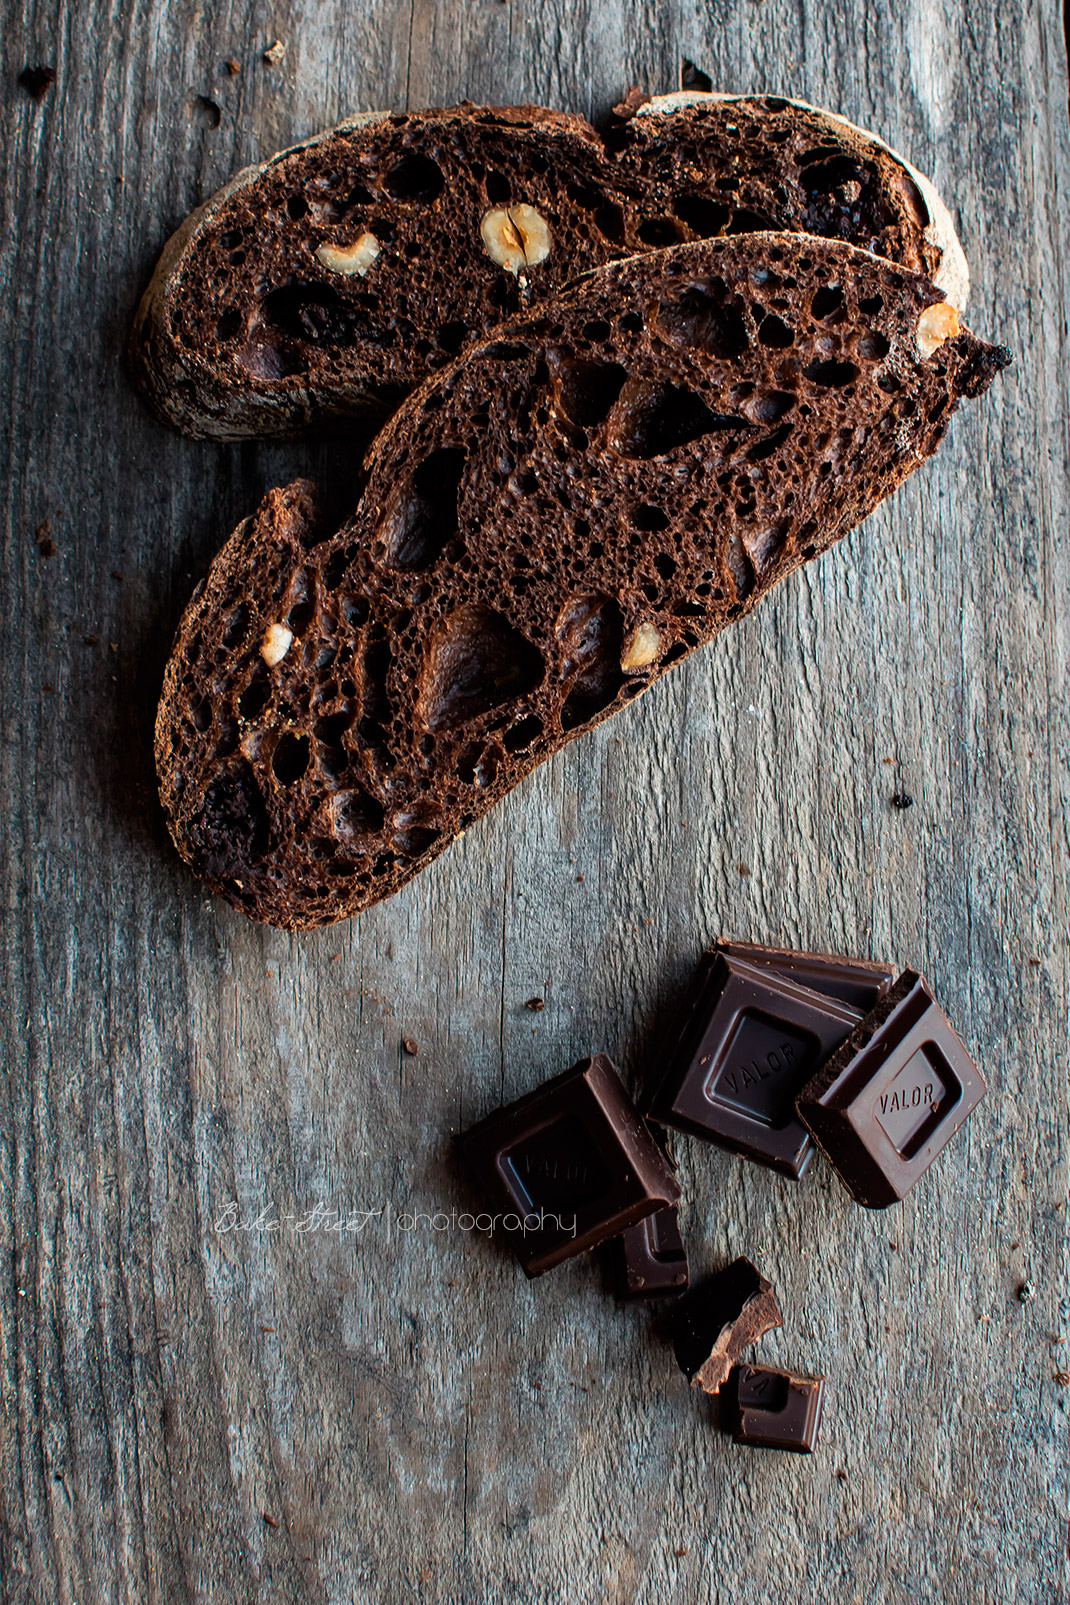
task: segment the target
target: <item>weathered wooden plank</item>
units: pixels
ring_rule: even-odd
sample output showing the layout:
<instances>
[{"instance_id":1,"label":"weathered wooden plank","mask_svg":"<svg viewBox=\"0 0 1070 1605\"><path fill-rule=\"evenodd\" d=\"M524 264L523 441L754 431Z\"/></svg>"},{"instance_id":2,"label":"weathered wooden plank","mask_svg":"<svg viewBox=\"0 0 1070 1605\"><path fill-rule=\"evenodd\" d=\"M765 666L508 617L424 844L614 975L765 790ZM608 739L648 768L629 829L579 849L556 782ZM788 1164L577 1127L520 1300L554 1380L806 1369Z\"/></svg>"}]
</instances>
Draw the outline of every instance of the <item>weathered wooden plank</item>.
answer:
<instances>
[{"instance_id":1,"label":"weathered wooden plank","mask_svg":"<svg viewBox=\"0 0 1070 1605\"><path fill-rule=\"evenodd\" d=\"M0 270L9 367L3 416L6 610L0 786L6 802L2 1195L14 1245L0 1276L0 1556L5 1598L35 1600L509 1600L1057 1599L1067 1595L1066 1350L1067 1006L1067 127L1065 50L1055 9L915 0L888 11L722 0L715 6L430 0L381 4L71 7L43 0L20 10L5 34L4 209L10 223ZM558 757L401 896L349 926L298 940L252 927L200 895L169 851L153 802L149 730L167 639L196 574L266 486L309 470L342 491L354 445L210 447L169 436L128 390L120 349L137 296L165 233L236 167L363 106L536 98L601 116L631 82L671 88L684 53L727 89L770 88L833 105L905 148L955 202L975 280L972 323L1013 347L1018 363L891 505L746 622L601 731ZM687 1230L699 1267L752 1251L775 1277L788 1319L764 1352L831 1375L824 1444L812 1464L736 1450L687 1394L651 1315L617 1307L590 1266L567 1266L534 1287L488 1242L398 1218L466 1206L447 1133L598 1045L638 1080L656 1052L695 952L720 931L885 954L923 967L979 1055L992 1091L966 1134L899 1211L859 1212L821 1169L797 1187L681 1141ZM54 61L58 82L38 105L13 86L22 65ZM57 552L46 558L33 533L48 518ZM344 1211L348 1230L332 1230L316 1206Z\"/></svg>"}]
</instances>

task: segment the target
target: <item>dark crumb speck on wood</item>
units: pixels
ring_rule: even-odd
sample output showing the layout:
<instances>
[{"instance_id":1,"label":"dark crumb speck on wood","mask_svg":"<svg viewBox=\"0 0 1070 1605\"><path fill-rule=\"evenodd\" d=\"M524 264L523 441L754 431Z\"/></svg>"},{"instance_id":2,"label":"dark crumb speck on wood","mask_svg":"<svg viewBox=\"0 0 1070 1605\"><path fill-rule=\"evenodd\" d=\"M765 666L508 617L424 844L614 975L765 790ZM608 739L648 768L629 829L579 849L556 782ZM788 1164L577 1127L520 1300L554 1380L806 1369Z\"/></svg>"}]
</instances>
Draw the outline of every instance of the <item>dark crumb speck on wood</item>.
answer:
<instances>
[{"instance_id":1,"label":"dark crumb speck on wood","mask_svg":"<svg viewBox=\"0 0 1070 1605\"><path fill-rule=\"evenodd\" d=\"M417 1041L410 1037L405 1037L402 1045L405 1053L409 1056L418 1056L419 1048Z\"/></svg>"},{"instance_id":2,"label":"dark crumb speck on wood","mask_svg":"<svg viewBox=\"0 0 1070 1605\"><path fill-rule=\"evenodd\" d=\"M535 996L526 1001L525 1008L533 1012L542 1012L545 1008L545 1002L543 998Z\"/></svg>"},{"instance_id":3,"label":"dark crumb speck on wood","mask_svg":"<svg viewBox=\"0 0 1070 1605\"><path fill-rule=\"evenodd\" d=\"M898 792L893 794L890 800L893 807L898 810L904 811L910 808L914 805L914 799L910 794L903 792Z\"/></svg>"},{"instance_id":4,"label":"dark crumb speck on wood","mask_svg":"<svg viewBox=\"0 0 1070 1605\"><path fill-rule=\"evenodd\" d=\"M27 65L19 74L18 83L31 97L36 102L41 101L56 80L56 70L50 66L39 64L35 66Z\"/></svg>"},{"instance_id":5,"label":"dark crumb speck on wood","mask_svg":"<svg viewBox=\"0 0 1070 1605\"><path fill-rule=\"evenodd\" d=\"M711 77L688 58L684 57L681 61L680 70L680 89L685 90L695 90L709 93L713 88L713 83Z\"/></svg>"}]
</instances>

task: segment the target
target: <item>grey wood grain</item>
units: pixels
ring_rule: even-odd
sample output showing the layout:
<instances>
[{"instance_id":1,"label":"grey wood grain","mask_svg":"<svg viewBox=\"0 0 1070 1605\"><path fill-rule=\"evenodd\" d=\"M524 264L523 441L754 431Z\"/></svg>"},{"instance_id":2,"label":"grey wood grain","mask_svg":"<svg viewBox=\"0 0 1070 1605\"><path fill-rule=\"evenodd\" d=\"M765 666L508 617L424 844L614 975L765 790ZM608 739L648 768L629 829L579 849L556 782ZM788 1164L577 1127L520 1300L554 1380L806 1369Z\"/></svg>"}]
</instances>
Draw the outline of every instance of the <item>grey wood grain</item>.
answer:
<instances>
[{"instance_id":1,"label":"grey wood grain","mask_svg":"<svg viewBox=\"0 0 1070 1605\"><path fill-rule=\"evenodd\" d=\"M1055 6L958 0L806 8L783 1L294 0L114 5L21 0L3 33L3 653L4 1079L0 1187L11 1247L0 1268L0 1572L3 1598L20 1602L665 1601L1067 1601L1067 1181L1067 200L1070 175L1065 47ZM154 803L149 734L162 663L180 607L219 542L267 486L309 471L343 494L358 445L212 447L169 436L129 391L121 350L135 302L166 233L237 167L361 107L542 99L601 117L629 84L672 88L684 54L726 89L794 91L877 129L932 174L955 207L974 275L971 323L1014 348L1017 365L954 424L945 450L844 544L616 720L556 758L399 897L348 926L298 939L254 927L200 893L169 850ZM448 1133L595 1047L607 1048L637 1084L650 1064L699 947L719 932L888 956L923 969L980 1058L991 1092L967 1130L899 1210L873 1216L853 1207L824 1168L797 1187L681 1139L686 1231L697 1270L752 1252L778 1285L787 1319L762 1352L831 1377L823 1442L812 1462L736 1449L683 1385L652 1315L617 1306L590 1264L566 1266L534 1287L485 1239L401 1218L465 1208ZM20 68L53 63L58 81L38 104L15 86ZM50 519L55 556L34 539Z\"/></svg>"}]
</instances>

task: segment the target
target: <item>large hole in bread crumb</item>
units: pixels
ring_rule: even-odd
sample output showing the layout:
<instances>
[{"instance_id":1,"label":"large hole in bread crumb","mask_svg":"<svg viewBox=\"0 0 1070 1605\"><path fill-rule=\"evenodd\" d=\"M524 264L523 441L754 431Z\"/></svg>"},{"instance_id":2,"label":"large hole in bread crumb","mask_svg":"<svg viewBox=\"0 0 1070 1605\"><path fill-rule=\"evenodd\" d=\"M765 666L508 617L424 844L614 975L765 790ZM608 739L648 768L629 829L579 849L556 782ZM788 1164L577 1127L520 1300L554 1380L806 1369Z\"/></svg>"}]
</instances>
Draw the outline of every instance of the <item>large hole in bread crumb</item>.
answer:
<instances>
[{"instance_id":1,"label":"large hole in bread crumb","mask_svg":"<svg viewBox=\"0 0 1070 1605\"><path fill-rule=\"evenodd\" d=\"M768 424L776 423L796 405L796 397L789 392L776 390L761 394L747 405L745 409L748 415L755 423Z\"/></svg>"},{"instance_id":2,"label":"large hole in bread crumb","mask_svg":"<svg viewBox=\"0 0 1070 1605\"><path fill-rule=\"evenodd\" d=\"M670 521L666 513L659 507L652 504L642 503L634 506L628 514L628 521L634 529L647 533L656 533L668 527Z\"/></svg>"},{"instance_id":3,"label":"large hole in bread crumb","mask_svg":"<svg viewBox=\"0 0 1070 1605\"><path fill-rule=\"evenodd\" d=\"M338 793L330 802L336 834L344 840L375 834L382 830L385 817L383 805L363 788L358 787Z\"/></svg>"},{"instance_id":4,"label":"large hole in bread crumb","mask_svg":"<svg viewBox=\"0 0 1070 1605\"><path fill-rule=\"evenodd\" d=\"M434 200L441 192L445 183L445 177L439 165L427 156L412 154L403 158L384 178L384 187L395 200L428 203Z\"/></svg>"},{"instance_id":5,"label":"large hole in bread crumb","mask_svg":"<svg viewBox=\"0 0 1070 1605\"><path fill-rule=\"evenodd\" d=\"M702 350L715 357L732 358L740 355L748 348L749 340L742 297L729 291L725 282L718 277L708 281L693 282L686 287L675 301L659 308L656 317L657 327L665 337L678 344Z\"/></svg>"},{"instance_id":6,"label":"large hole in bread crumb","mask_svg":"<svg viewBox=\"0 0 1070 1605\"><path fill-rule=\"evenodd\" d=\"M301 778L309 766L310 744L307 736L298 736L288 731L281 736L272 755L272 771L282 785L291 785Z\"/></svg>"},{"instance_id":7,"label":"large hole in bread crumb","mask_svg":"<svg viewBox=\"0 0 1070 1605\"><path fill-rule=\"evenodd\" d=\"M700 396L686 388L659 381L633 379L627 380L611 418L610 443L623 457L645 459L662 455L712 433L749 430L753 427L740 415L715 415Z\"/></svg>"},{"instance_id":8,"label":"large hole in bread crumb","mask_svg":"<svg viewBox=\"0 0 1070 1605\"><path fill-rule=\"evenodd\" d=\"M271 683L259 673L250 682L239 698L238 711L242 719L249 721L255 720L263 710L271 694Z\"/></svg>"},{"instance_id":9,"label":"large hole in bread crumb","mask_svg":"<svg viewBox=\"0 0 1070 1605\"><path fill-rule=\"evenodd\" d=\"M673 221L667 218L651 218L644 221L638 229L639 238L643 243L655 248L662 248L676 244L679 238L679 232Z\"/></svg>"},{"instance_id":10,"label":"large hole in bread crumb","mask_svg":"<svg viewBox=\"0 0 1070 1605\"><path fill-rule=\"evenodd\" d=\"M462 448L443 448L429 455L397 488L386 510L378 533L385 549L385 562L396 570L415 571L430 567L457 532L458 492L466 455Z\"/></svg>"},{"instance_id":11,"label":"large hole in bread crumb","mask_svg":"<svg viewBox=\"0 0 1070 1605\"><path fill-rule=\"evenodd\" d=\"M785 423L765 438L755 443L747 452L747 460L753 462L761 461L773 455L786 441L792 432L793 427L792 423Z\"/></svg>"},{"instance_id":12,"label":"large hole in bread crumb","mask_svg":"<svg viewBox=\"0 0 1070 1605\"><path fill-rule=\"evenodd\" d=\"M241 332L244 326L244 319L240 311L235 308L229 308L220 315L216 324L216 338L221 343L226 343L236 338Z\"/></svg>"},{"instance_id":13,"label":"large hole in bread crumb","mask_svg":"<svg viewBox=\"0 0 1070 1605\"><path fill-rule=\"evenodd\" d=\"M777 221L765 214L738 207L734 212L732 218L725 231L728 235L737 235L755 232L776 231L778 227Z\"/></svg>"},{"instance_id":14,"label":"large hole in bread crumb","mask_svg":"<svg viewBox=\"0 0 1070 1605\"><path fill-rule=\"evenodd\" d=\"M554 400L555 406L574 425L581 428L591 428L602 422L617 399L626 380L626 370L620 365L564 359L559 353L550 361L556 378Z\"/></svg>"},{"instance_id":15,"label":"large hole in bread crumb","mask_svg":"<svg viewBox=\"0 0 1070 1605\"><path fill-rule=\"evenodd\" d=\"M810 195L825 194L851 183L864 184L866 175L861 164L851 156L839 153L826 160L811 160L820 152L812 152L800 157L800 184Z\"/></svg>"},{"instance_id":16,"label":"large hole in bread crumb","mask_svg":"<svg viewBox=\"0 0 1070 1605\"><path fill-rule=\"evenodd\" d=\"M349 344L353 338L353 327L351 310L338 292L326 284L289 284L267 293L258 311L259 320L286 338L332 346Z\"/></svg>"},{"instance_id":17,"label":"large hole in bread crumb","mask_svg":"<svg viewBox=\"0 0 1070 1605\"><path fill-rule=\"evenodd\" d=\"M543 724L541 719L533 714L520 720L505 733L503 743L507 752L513 753L525 750L533 744L543 733Z\"/></svg>"},{"instance_id":18,"label":"large hole in bread crumb","mask_svg":"<svg viewBox=\"0 0 1070 1605\"><path fill-rule=\"evenodd\" d=\"M754 570L737 531L731 529L726 535L723 546L724 561L734 593L736 607L744 601L753 589L755 580Z\"/></svg>"},{"instance_id":19,"label":"large hole in bread crumb","mask_svg":"<svg viewBox=\"0 0 1070 1605\"><path fill-rule=\"evenodd\" d=\"M818 289L812 299L811 310L815 319L826 321L845 310L845 298L842 289L837 285L827 285Z\"/></svg>"},{"instance_id":20,"label":"large hole in bread crumb","mask_svg":"<svg viewBox=\"0 0 1070 1605\"><path fill-rule=\"evenodd\" d=\"M786 349L794 343L794 332L785 322L774 314L768 314L762 321L758 329L758 339L765 346L775 349Z\"/></svg>"},{"instance_id":21,"label":"large hole in bread crumb","mask_svg":"<svg viewBox=\"0 0 1070 1605\"><path fill-rule=\"evenodd\" d=\"M221 644L227 651L233 651L244 641L250 621L250 609L247 603L241 602L232 614L221 637Z\"/></svg>"},{"instance_id":22,"label":"large hole in bread crumb","mask_svg":"<svg viewBox=\"0 0 1070 1605\"><path fill-rule=\"evenodd\" d=\"M359 738L365 746L379 747L385 745L387 727L390 723L392 710L387 685L391 661L391 648L385 629L381 623L374 623L369 630L363 658L361 681L361 716L358 727Z\"/></svg>"},{"instance_id":23,"label":"large hole in bread crumb","mask_svg":"<svg viewBox=\"0 0 1070 1605\"><path fill-rule=\"evenodd\" d=\"M743 533L743 543L753 566L759 576L763 576L769 568L784 545L790 525L790 519L782 519L763 529Z\"/></svg>"},{"instance_id":24,"label":"large hole in bread crumb","mask_svg":"<svg viewBox=\"0 0 1070 1605\"><path fill-rule=\"evenodd\" d=\"M718 203L704 196L689 194L680 194L674 199L674 213L699 237L715 237L723 231L732 216L732 207Z\"/></svg>"},{"instance_id":25,"label":"large hole in bread crumb","mask_svg":"<svg viewBox=\"0 0 1070 1605\"><path fill-rule=\"evenodd\" d=\"M353 719L352 710L344 709L338 712L318 718L314 727L313 733L317 741L327 747L337 747L341 742L344 735L351 726Z\"/></svg>"},{"instance_id":26,"label":"large hole in bread crumb","mask_svg":"<svg viewBox=\"0 0 1070 1605\"><path fill-rule=\"evenodd\" d=\"M585 723L611 704L618 696L625 679L620 667L623 644L623 620L618 602L604 595L593 594L572 598L559 615L555 631L563 649L562 677L568 689L561 713L562 727L567 730Z\"/></svg>"},{"instance_id":27,"label":"large hole in bread crumb","mask_svg":"<svg viewBox=\"0 0 1070 1605\"><path fill-rule=\"evenodd\" d=\"M841 388L851 383L857 377L859 369L852 361L829 360L823 361L818 360L810 363L803 370L804 376L813 383L830 388Z\"/></svg>"},{"instance_id":28,"label":"large hole in bread crumb","mask_svg":"<svg viewBox=\"0 0 1070 1605\"><path fill-rule=\"evenodd\" d=\"M532 691L543 679L544 665L541 652L501 614L479 605L464 605L454 612L431 641L418 706L423 723L431 729L452 728L479 717L502 704Z\"/></svg>"}]
</instances>

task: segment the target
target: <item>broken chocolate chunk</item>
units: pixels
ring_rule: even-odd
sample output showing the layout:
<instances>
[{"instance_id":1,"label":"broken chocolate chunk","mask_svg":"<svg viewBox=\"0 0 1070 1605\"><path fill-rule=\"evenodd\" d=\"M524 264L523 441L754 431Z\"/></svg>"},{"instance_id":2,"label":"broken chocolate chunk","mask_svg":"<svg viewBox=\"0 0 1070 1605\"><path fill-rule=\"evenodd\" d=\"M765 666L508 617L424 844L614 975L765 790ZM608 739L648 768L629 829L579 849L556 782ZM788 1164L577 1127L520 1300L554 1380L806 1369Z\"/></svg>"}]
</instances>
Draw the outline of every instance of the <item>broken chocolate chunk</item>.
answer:
<instances>
[{"instance_id":1,"label":"broken chocolate chunk","mask_svg":"<svg viewBox=\"0 0 1070 1605\"><path fill-rule=\"evenodd\" d=\"M651 1299L682 1294L689 1286L689 1270L687 1256L679 1229L677 1207L669 1206L650 1215L626 1230L609 1245L615 1262L617 1293L621 1300Z\"/></svg>"},{"instance_id":2,"label":"broken chocolate chunk","mask_svg":"<svg viewBox=\"0 0 1070 1605\"><path fill-rule=\"evenodd\" d=\"M766 1332L782 1324L781 1313L770 1283L747 1258L741 1257L693 1290L676 1313L673 1328L673 1341L677 1360L692 1386L715 1394L728 1378L743 1351Z\"/></svg>"},{"instance_id":3,"label":"broken chocolate chunk","mask_svg":"<svg viewBox=\"0 0 1070 1605\"><path fill-rule=\"evenodd\" d=\"M806 1453L814 1452L819 1430L825 1385L825 1378L813 1378L763 1367L744 1365L734 1371L731 1403L733 1436L740 1444Z\"/></svg>"},{"instance_id":4,"label":"broken chocolate chunk","mask_svg":"<svg viewBox=\"0 0 1070 1605\"><path fill-rule=\"evenodd\" d=\"M892 966L885 963L820 952L806 952L748 942L718 940L703 958L701 967L708 973L719 953L774 972L789 980L865 1013L872 1009L894 981L896 972Z\"/></svg>"}]
</instances>

